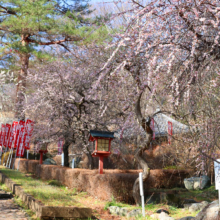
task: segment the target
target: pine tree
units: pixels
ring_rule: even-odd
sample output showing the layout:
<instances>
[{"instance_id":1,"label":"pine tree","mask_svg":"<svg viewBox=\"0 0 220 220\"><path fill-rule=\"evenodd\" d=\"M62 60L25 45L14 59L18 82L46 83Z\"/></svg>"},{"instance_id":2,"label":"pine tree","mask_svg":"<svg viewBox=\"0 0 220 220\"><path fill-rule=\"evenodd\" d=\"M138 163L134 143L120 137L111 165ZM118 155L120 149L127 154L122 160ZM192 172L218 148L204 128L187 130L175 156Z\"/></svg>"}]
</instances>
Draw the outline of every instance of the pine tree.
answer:
<instances>
[{"instance_id":1,"label":"pine tree","mask_svg":"<svg viewBox=\"0 0 220 220\"><path fill-rule=\"evenodd\" d=\"M1 45L0 52L0 58L2 62L15 56L19 59L20 65L20 70L17 77L17 97L15 109L15 117L19 119L25 119L24 109L26 86L26 79L30 60L35 56L42 56L42 52L38 51L40 47L48 48L54 45L58 45L62 47L66 50L70 49L68 42L79 42L84 40L88 35L91 39L91 34L92 27L89 23L89 19L83 19L84 15L91 13L89 9L89 5L87 1L84 2L79 0L69 1L53 0L0 0L0 38L1 36L0 45Z\"/></svg>"}]
</instances>

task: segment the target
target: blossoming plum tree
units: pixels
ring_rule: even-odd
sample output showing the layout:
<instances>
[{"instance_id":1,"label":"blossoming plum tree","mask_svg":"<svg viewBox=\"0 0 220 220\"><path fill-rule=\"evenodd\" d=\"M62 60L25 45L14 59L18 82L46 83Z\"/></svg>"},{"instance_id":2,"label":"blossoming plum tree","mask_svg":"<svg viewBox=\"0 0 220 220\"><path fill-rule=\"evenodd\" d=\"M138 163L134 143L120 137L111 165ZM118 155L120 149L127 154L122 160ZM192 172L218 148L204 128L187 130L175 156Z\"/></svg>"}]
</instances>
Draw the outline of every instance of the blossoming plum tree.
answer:
<instances>
[{"instance_id":1,"label":"blossoming plum tree","mask_svg":"<svg viewBox=\"0 0 220 220\"><path fill-rule=\"evenodd\" d=\"M75 149L81 152L89 152L91 168L93 167L91 154L90 154L88 138L90 129L110 130L111 126L120 124L117 118L120 118L120 107L112 105L106 98L108 94L107 83L105 82L101 83L99 89L92 93L92 84L97 81L100 65L106 61L106 57L101 54L100 48L90 46L88 51L88 46L84 47L82 46L76 48L73 54L63 54L63 58L59 59L54 62L36 66L35 68L31 69L28 78L28 82L29 88L27 97L28 103L26 109L27 115L31 116L36 121L35 132L35 137L57 140L63 137L65 141L63 150L64 152L64 165L69 167L68 150L70 145L73 144ZM108 107L110 104L112 107Z\"/></svg>"},{"instance_id":2,"label":"blossoming plum tree","mask_svg":"<svg viewBox=\"0 0 220 220\"><path fill-rule=\"evenodd\" d=\"M218 146L219 132L215 132L217 124L212 122L219 121L218 111L219 107L219 90L217 87L219 84L219 60L220 44L219 34L220 2L215 0L191 0L187 1L175 0L164 0L138 1L132 0L128 11L124 11L118 16L124 16L129 21L123 33L116 34L114 44L115 50L103 67L102 72L97 82L99 82L107 76L120 79L118 90L129 89L125 96L125 103L130 103L131 105L125 109L135 113L139 124L146 132L146 141L139 149L135 155L144 171L143 178L145 182L149 176L149 169L146 163L142 160L141 156L145 150L150 147L152 136L152 131L150 127L150 120L152 116L149 106L156 105L160 105L161 111L166 111L186 122L197 132L190 141L197 145L197 152L207 156L204 146ZM137 179L134 185L133 193L136 203L140 203L140 199L138 193L139 180ZM142 103L147 103L148 107L147 106L144 117L141 111L141 98L144 94L146 96ZM113 69L110 75L105 72L113 65ZM205 140L203 138L211 134L214 139L210 137ZM207 133L207 122L210 128ZM194 158L199 158L197 153ZM125 122L125 127L129 124Z\"/></svg>"}]
</instances>

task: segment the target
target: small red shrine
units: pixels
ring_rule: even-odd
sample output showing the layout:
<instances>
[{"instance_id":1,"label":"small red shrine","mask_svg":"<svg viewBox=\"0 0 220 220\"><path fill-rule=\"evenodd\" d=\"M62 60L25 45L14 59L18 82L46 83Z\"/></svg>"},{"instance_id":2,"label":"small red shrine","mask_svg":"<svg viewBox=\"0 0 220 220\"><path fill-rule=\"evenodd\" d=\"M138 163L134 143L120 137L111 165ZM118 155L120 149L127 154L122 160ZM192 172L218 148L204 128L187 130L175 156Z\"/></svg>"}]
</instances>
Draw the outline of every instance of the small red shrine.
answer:
<instances>
[{"instance_id":1,"label":"small red shrine","mask_svg":"<svg viewBox=\"0 0 220 220\"><path fill-rule=\"evenodd\" d=\"M103 174L103 158L106 157L110 156L111 152L111 142L114 138L114 132L98 131L94 130L90 130L90 134L89 141L94 143L94 147L92 155L94 157L99 157L99 173L102 174Z\"/></svg>"}]
</instances>

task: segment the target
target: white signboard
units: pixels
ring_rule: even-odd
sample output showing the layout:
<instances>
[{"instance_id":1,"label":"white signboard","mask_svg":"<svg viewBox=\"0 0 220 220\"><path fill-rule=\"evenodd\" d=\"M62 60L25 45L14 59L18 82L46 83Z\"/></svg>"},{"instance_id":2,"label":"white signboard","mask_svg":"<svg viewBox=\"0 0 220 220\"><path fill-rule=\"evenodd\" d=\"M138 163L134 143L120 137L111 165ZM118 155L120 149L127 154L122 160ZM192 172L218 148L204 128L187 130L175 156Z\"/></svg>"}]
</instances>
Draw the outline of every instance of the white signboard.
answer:
<instances>
[{"instance_id":1,"label":"white signboard","mask_svg":"<svg viewBox=\"0 0 220 220\"><path fill-rule=\"evenodd\" d=\"M214 161L214 165L215 175L215 186L216 190L220 190L220 163L220 159L216 159L218 160ZM219 163L215 162L218 161Z\"/></svg>"}]
</instances>

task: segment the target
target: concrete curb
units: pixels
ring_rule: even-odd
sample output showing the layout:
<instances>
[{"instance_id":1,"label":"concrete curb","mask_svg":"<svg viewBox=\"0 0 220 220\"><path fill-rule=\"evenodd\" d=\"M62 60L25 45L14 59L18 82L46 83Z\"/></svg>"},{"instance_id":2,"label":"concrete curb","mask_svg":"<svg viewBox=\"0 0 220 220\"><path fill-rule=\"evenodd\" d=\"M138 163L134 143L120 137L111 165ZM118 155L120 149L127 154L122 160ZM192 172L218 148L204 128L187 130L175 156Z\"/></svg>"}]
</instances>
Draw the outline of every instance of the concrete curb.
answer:
<instances>
[{"instance_id":1,"label":"concrete curb","mask_svg":"<svg viewBox=\"0 0 220 220\"><path fill-rule=\"evenodd\" d=\"M86 219L90 218L92 214L92 210L91 208L71 207L65 207L45 206L43 205L32 196L24 192L24 191L20 185L15 183L9 178L7 176L0 172L0 182L5 184L12 192L14 194L20 198L25 204L28 208L35 212L37 217L41 219L53 219L57 218L68 219Z\"/></svg>"}]
</instances>

